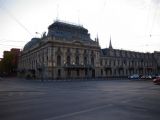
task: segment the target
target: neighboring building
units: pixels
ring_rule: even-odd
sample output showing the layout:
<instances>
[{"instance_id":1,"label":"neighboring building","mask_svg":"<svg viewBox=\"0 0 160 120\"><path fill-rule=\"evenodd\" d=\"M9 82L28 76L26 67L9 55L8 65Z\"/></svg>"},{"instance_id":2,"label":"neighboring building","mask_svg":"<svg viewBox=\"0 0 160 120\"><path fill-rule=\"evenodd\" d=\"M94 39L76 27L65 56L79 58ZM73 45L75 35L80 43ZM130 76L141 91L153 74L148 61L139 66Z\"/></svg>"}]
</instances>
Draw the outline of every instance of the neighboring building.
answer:
<instances>
[{"instance_id":1,"label":"neighboring building","mask_svg":"<svg viewBox=\"0 0 160 120\"><path fill-rule=\"evenodd\" d=\"M7 55L8 55L12 52L8 51L4 51L3 54L3 58L7 57Z\"/></svg>"},{"instance_id":2,"label":"neighboring building","mask_svg":"<svg viewBox=\"0 0 160 120\"><path fill-rule=\"evenodd\" d=\"M9 54L12 58L12 63L13 65L18 66L18 60L20 53L20 49L16 48L13 48L9 51L4 51L3 54L3 59L5 59Z\"/></svg>"},{"instance_id":3,"label":"neighboring building","mask_svg":"<svg viewBox=\"0 0 160 120\"><path fill-rule=\"evenodd\" d=\"M157 62L157 60L154 55L156 54L154 53L144 53L131 51L123 50L113 49L110 47L108 48L102 49L101 64L102 67L103 65L101 72L102 70L104 74L101 75L104 76L119 76L123 77L135 74L144 75L152 75L158 73ZM159 57L160 59L160 56Z\"/></svg>"},{"instance_id":4,"label":"neighboring building","mask_svg":"<svg viewBox=\"0 0 160 120\"><path fill-rule=\"evenodd\" d=\"M157 74L160 74L160 51L155 51L154 53L154 57L156 64L155 62L157 69L156 70Z\"/></svg>"},{"instance_id":5,"label":"neighboring building","mask_svg":"<svg viewBox=\"0 0 160 120\"><path fill-rule=\"evenodd\" d=\"M109 48L101 49L99 45L99 41L98 37L94 40L91 39L87 29L79 25L70 24L65 22L56 21L48 27L48 33L47 35L44 33L42 38L33 38L25 45L23 50L21 53L19 61L19 76L52 79L57 79L80 78L84 78L107 77L125 77L129 75L137 73L138 74L154 74L159 72L159 63L156 61L160 59L160 55L158 52L152 53L143 53L123 50L113 49L111 42L111 37L110 40L110 44Z\"/></svg>"},{"instance_id":6,"label":"neighboring building","mask_svg":"<svg viewBox=\"0 0 160 120\"><path fill-rule=\"evenodd\" d=\"M13 56L13 58L12 62L16 67L17 69L18 65L18 60L20 53L20 49L14 48L13 47L10 51Z\"/></svg>"},{"instance_id":7,"label":"neighboring building","mask_svg":"<svg viewBox=\"0 0 160 120\"><path fill-rule=\"evenodd\" d=\"M14 48L13 48L9 51L4 51L3 54L3 58L1 60L1 66L0 71L2 75L8 76L12 75L16 75L18 64L18 60L20 53L20 49Z\"/></svg>"}]
</instances>

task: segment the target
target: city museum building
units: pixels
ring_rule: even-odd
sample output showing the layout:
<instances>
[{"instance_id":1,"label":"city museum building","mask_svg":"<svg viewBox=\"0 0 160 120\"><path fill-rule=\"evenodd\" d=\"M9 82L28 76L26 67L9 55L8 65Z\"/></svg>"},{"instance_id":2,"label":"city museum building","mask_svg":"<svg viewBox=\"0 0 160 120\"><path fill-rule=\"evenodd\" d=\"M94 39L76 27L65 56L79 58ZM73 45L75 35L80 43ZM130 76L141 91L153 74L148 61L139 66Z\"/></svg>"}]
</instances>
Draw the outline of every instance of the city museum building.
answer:
<instances>
[{"instance_id":1,"label":"city museum building","mask_svg":"<svg viewBox=\"0 0 160 120\"><path fill-rule=\"evenodd\" d=\"M58 20L51 24L48 28L48 33L46 34L44 33L41 38L32 38L24 47L19 57L18 71L18 75L22 77L29 77L39 79L43 78L44 79L81 79L96 78L119 77L126 77L133 74L147 75L156 74L160 74L160 52L146 53L131 51L115 49L112 48L111 39L110 40L109 48L101 49L98 37L93 40L91 39L87 29L82 26L73 24L67 22L63 22Z\"/></svg>"}]
</instances>

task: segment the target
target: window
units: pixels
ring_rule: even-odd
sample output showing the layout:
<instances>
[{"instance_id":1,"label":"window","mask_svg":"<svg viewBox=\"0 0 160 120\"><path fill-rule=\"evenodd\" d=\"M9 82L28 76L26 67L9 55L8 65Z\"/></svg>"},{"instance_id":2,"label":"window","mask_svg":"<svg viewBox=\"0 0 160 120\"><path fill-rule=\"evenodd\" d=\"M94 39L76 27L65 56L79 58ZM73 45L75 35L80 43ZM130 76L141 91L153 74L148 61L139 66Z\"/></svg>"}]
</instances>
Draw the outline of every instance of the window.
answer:
<instances>
[{"instance_id":1,"label":"window","mask_svg":"<svg viewBox=\"0 0 160 120\"><path fill-rule=\"evenodd\" d=\"M115 60L113 60L113 64L115 67Z\"/></svg>"},{"instance_id":2,"label":"window","mask_svg":"<svg viewBox=\"0 0 160 120\"><path fill-rule=\"evenodd\" d=\"M94 59L95 58L91 57L91 65L95 66L94 65Z\"/></svg>"},{"instance_id":3,"label":"window","mask_svg":"<svg viewBox=\"0 0 160 120\"><path fill-rule=\"evenodd\" d=\"M76 50L76 54L79 54L79 51L77 47Z\"/></svg>"},{"instance_id":4,"label":"window","mask_svg":"<svg viewBox=\"0 0 160 120\"><path fill-rule=\"evenodd\" d=\"M67 51L67 53L70 53L70 48L68 48Z\"/></svg>"},{"instance_id":5,"label":"window","mask_svg":"<svg viewBox=\"0 0 160 120\"><path fill-rule=\"evenodd\" d=\"M103 62L104 61L100 60L100 65L103 66Z\"/></svg>"},{"instance_id":6,"label":"window","mask_svg":"<svg viewBox=\"0 0 160 120\"><path fill-rule=\"evenodd\" d=\"M79 56L76 56L76 65L79 65Z\"/></svg>"},{"instance_id":7,"label":"window","mask_svg":"<svg viewBox=\"0 0 160 120\"><path fill-rule=\"evenodd\" d=\"M103 77L103 69L101 69L101 74Z\"/></svg>"},{"instance_id":8,"label":"window","mask_svg":"<svg viewBox=\"0 0 160 120\"><path fill-rule=\"evenodd\" d=\"M70 56L67 56L67 64L70 64Z\"/></svg>"},{"instance_id":9,"label":"window","mask_svg":"<svg viewBox=\"0 0 160 120\"><path fill-rule=\"evenodd\" d=\"M108 65L108 63L106 59L105 61L105 65Z\"/></svg>"},{"instance_id":10,"label":"window","mask_svg":"<svg viewBox=\"0 0 160 120\"><path fill-rule=\"evenodd\" d=\"M61 56L59 54L57 57L57 66L61 66Z\"/></svg>"},{"instance_id":11,"label":"window","mask_svg":"<svg viewBox=\"0 0 160 120\"><path fill-rule=\"evenodd\" d=\"M111 61L109 59L109 65L111 65Z\"/></svg>"},{"instance_id":12,"label":"window","mask_svg":"<svg viewBox=\"0 0 160 120\"><path fill-rule=\"evenodd\" d=\"M85 76L89 75L88 74L88 70L86 68L85 70Z\"/></svg>"},{"instance_id":13,"label":"window","mask_svg":"<svg viewBox=\"0 0 160 120\"><path fill-rule=\"evenodd\" d=\"M79 78L79 68L77 71L77 75Z\"/></svg>"},{"instance_id":14,"label":"window","mask_svg":"<svg viewBox=\"0 0 160 120\"><path fill-rule=\"evenodd\" d=\"M84 57L84 65L87 65L87 57Z\"/></svg>"},{"instance_id":15,"label":"window","mask_svg":"<svg viewBox=\"0 0 160 120\"><path fill-rule=\"evenodd\" d=\"M61 75L61 71L62 70L58 69L58 77L62 76Z\"/></svg>"},{"instance_id":16,"label":"window","mask_svg":"<svg viewBox=\"0 0 160 120\"><path fill-rule=\"evenodd\" d=\"M134 61L132 61L132 67L134 65Z\"/></svg>"},{"instance_id":17,"label":"window","mask_svg":"<svg viewBox=\"0 0 160 120\"><path fill-rule=\"evenodd\" d=\"M124 59L123 64L126 65L126 60L125 61Z\"/></svg>"},{"instance_id":18,"label":"window","mask_svg":"<svg viewBox=\"0 0 160 120\"><path fill-rule=\"evenodd\" d=\"M67 76L70 77L71 76L71 72L68 68L67 72Z\"/></svg>"}]
</instances>

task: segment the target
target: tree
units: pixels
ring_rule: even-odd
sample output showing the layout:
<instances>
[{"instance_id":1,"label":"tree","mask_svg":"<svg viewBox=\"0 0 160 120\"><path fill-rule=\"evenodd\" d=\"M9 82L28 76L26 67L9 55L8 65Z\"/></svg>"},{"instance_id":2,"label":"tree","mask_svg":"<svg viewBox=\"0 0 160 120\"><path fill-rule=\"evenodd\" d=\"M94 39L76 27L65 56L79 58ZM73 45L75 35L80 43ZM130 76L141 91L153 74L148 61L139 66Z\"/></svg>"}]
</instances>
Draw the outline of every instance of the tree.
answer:
<instances>
[{"instance_id":1,"label":"tree","mask_svg":"<svg viewBox=\"0 0 160 120\"><path fill-rule=\"evenodd\" d=\"M10 75L14 72L16 65L13 64L13 56L14 58L13 54L9 52L10 53L5 54L5 55L0 64L0 70L3 75L8 75L6 76Z\"/></svg>"}]
</instances>

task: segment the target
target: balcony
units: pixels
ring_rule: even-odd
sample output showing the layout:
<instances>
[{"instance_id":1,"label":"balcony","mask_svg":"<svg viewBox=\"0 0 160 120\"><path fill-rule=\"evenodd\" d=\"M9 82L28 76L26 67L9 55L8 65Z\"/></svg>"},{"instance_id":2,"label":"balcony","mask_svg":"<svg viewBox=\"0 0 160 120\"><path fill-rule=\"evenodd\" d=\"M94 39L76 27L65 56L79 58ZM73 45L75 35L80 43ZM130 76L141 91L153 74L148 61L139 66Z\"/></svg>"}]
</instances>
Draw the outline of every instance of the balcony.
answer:
<instances>
[{"instance_id":1,"label":"balcony","mask_svg":"<svg viewBox=\"0 0 160 120\"><path fill-rule=\"evenodd\" d=\"M70 69L91 69L95 66L90 65L86 65L76 64L66 64L62 67Z\"/></svg>"}]
</instances>

